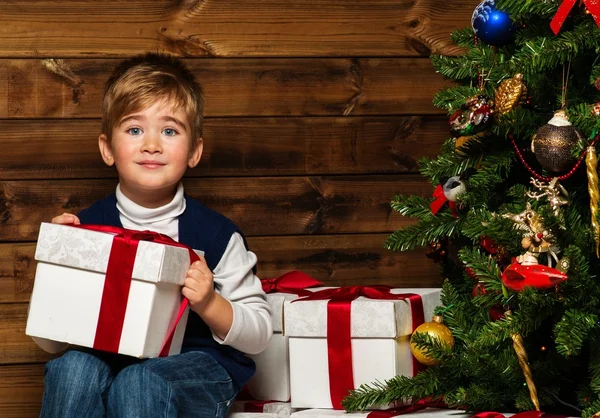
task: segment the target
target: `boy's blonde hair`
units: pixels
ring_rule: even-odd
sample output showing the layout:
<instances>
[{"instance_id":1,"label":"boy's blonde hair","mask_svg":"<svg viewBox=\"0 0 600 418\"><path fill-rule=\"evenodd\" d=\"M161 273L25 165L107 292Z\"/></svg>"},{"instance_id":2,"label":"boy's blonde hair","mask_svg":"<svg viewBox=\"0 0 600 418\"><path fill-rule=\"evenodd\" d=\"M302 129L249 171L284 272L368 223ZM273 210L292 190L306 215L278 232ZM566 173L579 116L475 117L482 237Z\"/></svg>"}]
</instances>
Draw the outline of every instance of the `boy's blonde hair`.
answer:
<instances>
[{"instance_id":1,"label":"boy's blonde hair","mask_svg":"<svg viewBox=\"0 0 600 418\"><path fill-rule=\"evenodd\" d=\"M177 108L183 109L187 116L191 130L190 135L193 148L202 134L204 100L202 91L190 70L176 57L164 54L148 53L123 61L117 66L108 80L105 87L102 105L102 132L107 138L110 144L113 129L125 115L145 109L160 100L165 100L171 103Z\"/></svg>"}]
</instances>

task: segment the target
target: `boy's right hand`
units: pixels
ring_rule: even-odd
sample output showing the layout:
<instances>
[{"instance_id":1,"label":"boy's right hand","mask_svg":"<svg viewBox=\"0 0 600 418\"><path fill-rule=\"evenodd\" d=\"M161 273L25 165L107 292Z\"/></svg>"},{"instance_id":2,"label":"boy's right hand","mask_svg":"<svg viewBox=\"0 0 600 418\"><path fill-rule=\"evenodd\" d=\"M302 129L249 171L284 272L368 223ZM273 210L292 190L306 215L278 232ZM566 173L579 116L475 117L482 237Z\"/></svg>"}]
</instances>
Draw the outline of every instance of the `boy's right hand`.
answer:
<instances>
[{"instance_id":1,"label":"boy's right hand","mask_svg":"<svg viewBox=\"0 0 600 418\"><path fill-rule=\"evenodd\" d=\"M63 213L62 215L57 216L52 219L52 223L57 224L71 224L78 225L81 223L78 217L75 215L67 213Z\"/></svg>"}]
</instances>

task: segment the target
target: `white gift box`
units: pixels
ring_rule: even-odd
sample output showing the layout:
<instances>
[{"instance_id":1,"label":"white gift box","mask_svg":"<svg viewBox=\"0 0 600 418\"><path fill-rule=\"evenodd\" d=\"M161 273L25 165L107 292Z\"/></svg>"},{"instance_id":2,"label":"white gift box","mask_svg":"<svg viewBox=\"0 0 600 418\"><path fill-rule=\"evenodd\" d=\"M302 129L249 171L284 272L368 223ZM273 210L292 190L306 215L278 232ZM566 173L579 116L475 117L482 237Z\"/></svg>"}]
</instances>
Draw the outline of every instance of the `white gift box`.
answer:
<instances>
[{"instance_id":1,"label":"white gift box","mask_svg":"<svg viewBox=\"0 0 600 418\"><path fill-rule=\"evenodd\" d=\"M398 375L413 376L413 360L410 348L410 337L412 333L412 320L410 302L406 300L378 300L359 297L351 303L351 340L353 379L355 388L378 381L388 380ZM327 300L296 301L286 301L284 305L284 333L289 339L291 402L294 408L333 408L330 395L327 336ZM440 303L441 288L402 289L398 288L390 291L395 294L412 293L421 295L425 321L431 321L435 307Z\"/></svg>"},{"instance_id":2,"label":"white gift box","mask_svg":"<svg viewBox=\"0 0 600 418\"><path fill-rule=\"evenodd\" d=\"M273 327L273 334L267 348L260 353L255 355L248 355L256 362L256 371L254 375L247 385L249 391L252 398L259 400L268 400L286 402L290 401L290 382L289 361L288 338L282 334L283 328L283 314L284 302L297 299L299 295L287 293L270 293L266 295L267 301L271 309L271 315ZM324 289L324 287L316 287L305 290L312 291Z\"/></svg>"},{"instance_id":3,"label":"white gift box","mask_svg":"<svg viewBox=\"0 0 600 418\"><path fill-rule=\"evenodd\" d=\"M289 418L292 413L296 411L289 402L272 402L264 404L261 412L245 412L247 401L235 401L230 409L229 418Z\"/></svg>"},{"instance_id":4,"label":"white gift box","mask_svg":"<svg viewBox=\"0 0 600 418\"><path fill-rule=\"evenodd\" d=\"M113 234L42 222L34 258L38 261L25 334L34 337L93 348L98 323L107 267L113 239ZM173 327L182 302L181 290L190 262L188 249L147 241L139 241L133 271L121 335L117 353L143 358L157 357L169 332ZM176 354L180 352L187 319L187 309L177 326L168 354Z\"/></svg>"},{"instance_id":5,"label":"white gift box","mask_svg":"<svg viewBox=\"0 0 600 418\"><path fill-rule=\"evenodd\" d=\"M325 418L336 417L359 418L367 418L370 412L362 412L346 413L346 411L326 409L308 409L293 413L291 418ZM468 414L462 410L427 408L422 410L410 413L411 414L398 415L399 417L430 418L470 418L473 414ZM508 416L512 414L504 414Z\"/></svg>"}]
</instances>

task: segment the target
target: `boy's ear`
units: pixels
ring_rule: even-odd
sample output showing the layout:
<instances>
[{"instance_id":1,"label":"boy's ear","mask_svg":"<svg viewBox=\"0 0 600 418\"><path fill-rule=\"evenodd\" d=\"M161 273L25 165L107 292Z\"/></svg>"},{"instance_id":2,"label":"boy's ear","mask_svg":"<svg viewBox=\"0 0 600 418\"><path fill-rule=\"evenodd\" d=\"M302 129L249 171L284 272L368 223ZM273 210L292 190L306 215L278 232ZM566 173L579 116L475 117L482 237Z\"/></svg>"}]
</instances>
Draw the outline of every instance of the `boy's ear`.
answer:
<instances>
[{"instance_id":1,"label":"boy's ear","mask_svg":"<svg viewBox=\"0 0 600 418\"><path fill-rule=\"evenodd\" d=\"M109 166L111 166L114 164L114 160L111 148L109 142L108 144L108 139L105 134L100 134L98 141L99 149L104 162Z\"/></svg>"},{"instance_id":2,"label":"boy's ear","mask_svg":"<svg viewBox=\"0 0 600 418\"><path fill-rule=\"evenodd\" d=\"M188 162L188 166L191 168L195 167L199 162L201 158L203 149L203 138L199 137L193 149L191 150L190 155Z\"/></svg>"}]
</instances>

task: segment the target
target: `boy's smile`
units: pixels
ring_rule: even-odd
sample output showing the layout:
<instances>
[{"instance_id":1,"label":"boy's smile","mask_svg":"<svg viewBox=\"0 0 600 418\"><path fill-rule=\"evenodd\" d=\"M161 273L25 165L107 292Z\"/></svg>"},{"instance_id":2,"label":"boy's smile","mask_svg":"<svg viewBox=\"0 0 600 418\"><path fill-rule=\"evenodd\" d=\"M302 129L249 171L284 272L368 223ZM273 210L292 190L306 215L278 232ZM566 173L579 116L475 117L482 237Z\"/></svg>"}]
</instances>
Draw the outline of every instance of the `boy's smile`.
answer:
<instances>
[{"instance_id":1,"label":"boy's smile","mask_svg":"<svg viewBox=\"0 0 600 418\"><path fill-rule=\"evenodd\" d=\"M188 167L195 167L199 161L202 151L202 139L198 140L197 145L191 150L190 128L187 115L183 109L173 107L171 103L165 100L159 100L147 108L124 116L112 130L112 138L110 145L105 135L100 136L99 145L104 161L109 165L115 165L119 174L120 188L125 195L139 205L147 207L158 207L170 202L175 194L177 185Z\"/></svg>"}]
</instances>

